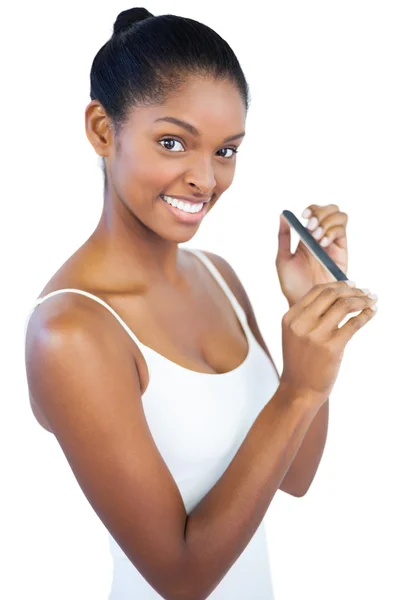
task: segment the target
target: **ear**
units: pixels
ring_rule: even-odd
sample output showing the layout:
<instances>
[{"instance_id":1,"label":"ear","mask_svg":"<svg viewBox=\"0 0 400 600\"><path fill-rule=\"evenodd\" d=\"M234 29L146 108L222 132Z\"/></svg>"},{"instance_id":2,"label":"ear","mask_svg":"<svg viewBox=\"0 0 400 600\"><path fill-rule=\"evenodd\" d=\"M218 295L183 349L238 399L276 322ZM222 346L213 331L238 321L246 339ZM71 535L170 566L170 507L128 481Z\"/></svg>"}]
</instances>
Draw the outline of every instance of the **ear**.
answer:
<instances>
[{"instance_id":1,"label":"ear","mask_svg":"<svg viewBox=\"0 0 400 600\"><path fill-rule=\"evenodd\" d=\"M85 109L85 127L86 135L89 141L98 155L103 157L107 157L110 155L112 146L114 142L113 130L109 118L100 102L97 100L92 100Z\"/></svg>"}]
</instances>

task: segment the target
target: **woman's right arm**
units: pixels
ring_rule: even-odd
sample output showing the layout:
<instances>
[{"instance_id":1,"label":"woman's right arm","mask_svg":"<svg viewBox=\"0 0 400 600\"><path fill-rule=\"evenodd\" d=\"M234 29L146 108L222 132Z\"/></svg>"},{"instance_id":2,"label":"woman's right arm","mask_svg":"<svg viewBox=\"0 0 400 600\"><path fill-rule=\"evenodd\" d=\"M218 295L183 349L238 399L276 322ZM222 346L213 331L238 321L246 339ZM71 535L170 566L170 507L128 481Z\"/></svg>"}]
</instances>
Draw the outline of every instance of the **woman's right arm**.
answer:
<instances>
[{"instance_id":1,"label":"woman's right arm","mask_svg":"<svg viewBox=\"0 0 400 600\"><path fill-rule=\"evenodd\" d=\"M258 416L243 443L222 477L188 516L178 488L153 439L143 411L139 378L135 361L126 343L118 343L119 336L110 336L110 330L102 326L97 311L88 311L76 306L73 310L45 319L44 313L36 318L36 325L29 328L26 349L26 365L29 389L57 439L85 496L111 534L134 565L153 588L167 600L199 600L205 598L218 584L245 548L264 517L267 509L293 459L302 440L318 409L280 388ZM116 323L122 334L126 339L126 332Z\"/></svg>"}]
</instances>

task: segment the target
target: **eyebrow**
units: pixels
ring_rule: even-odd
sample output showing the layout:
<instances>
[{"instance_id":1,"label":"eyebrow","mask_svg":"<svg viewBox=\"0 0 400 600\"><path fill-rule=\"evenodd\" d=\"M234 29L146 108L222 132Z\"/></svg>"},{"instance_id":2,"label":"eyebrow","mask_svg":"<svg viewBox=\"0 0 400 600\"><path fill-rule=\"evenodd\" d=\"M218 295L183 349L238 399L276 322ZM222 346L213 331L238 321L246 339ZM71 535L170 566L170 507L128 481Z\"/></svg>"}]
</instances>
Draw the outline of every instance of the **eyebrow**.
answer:
<instances>
[{"instance_id":1,"label":"eyebrow","mask_svg":"<svg viewBox=\"0 0 400 600\"><path fill-rule=\"evenodd\" d=\"M200 134L196 127L182 120L178 119L174 117L170 117L166 117L158 118L153 122L165 121L174 124L183 128L193 135L198 137ZM242 132L235 135L227 137L222 142L225 143L241 138L245 136L245 132Z\"/></svg>"}]
</instances>

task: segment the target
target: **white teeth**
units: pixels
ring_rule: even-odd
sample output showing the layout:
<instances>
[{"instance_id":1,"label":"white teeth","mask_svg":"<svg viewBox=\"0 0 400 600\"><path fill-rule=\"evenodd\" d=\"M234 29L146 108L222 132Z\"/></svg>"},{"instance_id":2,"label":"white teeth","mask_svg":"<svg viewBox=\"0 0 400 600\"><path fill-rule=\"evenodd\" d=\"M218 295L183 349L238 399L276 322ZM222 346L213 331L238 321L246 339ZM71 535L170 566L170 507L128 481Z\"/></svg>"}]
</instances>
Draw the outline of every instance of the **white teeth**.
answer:
<instances>
[{"instance_id":1,"label":"white teeth","mask_svg":"<svg viewBox=\"0 0 400 600\"><path fill-rule=\"evenodd\" d=\"M195 203L185 202L165 195L161 195L161 198L172 206L189 213L195 213L200 212L204 204L205 203Z\"/></svg>"}]
</instances>

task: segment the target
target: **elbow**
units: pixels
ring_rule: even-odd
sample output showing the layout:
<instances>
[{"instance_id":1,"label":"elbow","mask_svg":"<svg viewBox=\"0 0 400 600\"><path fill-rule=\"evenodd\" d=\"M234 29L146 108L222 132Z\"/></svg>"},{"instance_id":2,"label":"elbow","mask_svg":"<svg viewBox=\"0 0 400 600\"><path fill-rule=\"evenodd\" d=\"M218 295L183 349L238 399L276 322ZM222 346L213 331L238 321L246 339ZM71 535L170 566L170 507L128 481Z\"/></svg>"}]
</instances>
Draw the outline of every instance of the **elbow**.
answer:
<instances>
[{"instance_id":1,"label":"elbow","mask_svg":"<svg viewBox=\"0 0 400 600\"><path fill-rule=\"evenodd\" d=\"M309 488L309 486L301 488L299 487L298 487L293 490L290 490L290 495L291 495L298 498L303 497L305 496Z\"/></svg>"},{"instance_id":2,"label":"elbow","mask_svg":"<svg viewBox=\"0 0 400 600\"><path fill-rule=\"evenodd\" d=\"M309 485L303 488L297 489L292 495L299 498L302 497L304 497L307 493L310 487L311 483Z\"/></svg>"},{"instance_id":3,"label":"elbow","mask_svg":"<svg viewBox=\"0 0 400 600\"><path fill-rule=\"evenodd\" d=\"M307 492L305 491L303 492L298 492L291 495L298 498L304 497Z\"/></svg>"},{"instance_id":4,"label":"elbow","mask_svg":"<svg viewBox=\"0 0 400 600\"><path fill-rule=\"evenodd\" d=\"M169 584L164 586L162 597L166 600L205 600L207 596L202 589L200 592L198 579L194 574L193 570L190 565L187 554L186 554L185 558L180 561L174 577L170 577Z\"/></svg>"},{"instance_id":5,"label":"elbow","mask_svg":"<svg viewBox=\"0 0 400 600\"><path fill-rule=\"evenodd\" d=\"M203 567L201 574L196 568L196 562L194 561L187 548L186 549L186 553L183 560L179 563L178 573L174 581L173 588L168 595L164 595L166 600L206 600L209 596L214 588L208 585L203 573L208 570Z\"/></svg>"},{"instance_id":6,"label":"elbow","mask_svg":"<svg viewBox=\"0 0 400 600\"><path fill-rule=\"evenodd\" d=\"M164 600L205 600L208 598L209 594L203 592L199 593L200 592L194 590L194 588L189 587L189 590L186 586L180 588L176 586L173 592L163 595Z\"/></svg>"}]
</instances>

